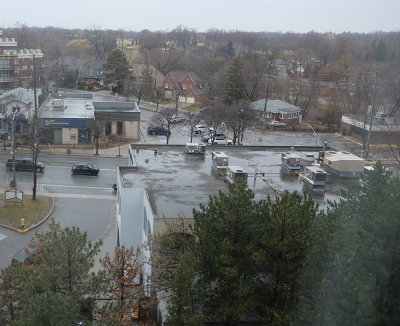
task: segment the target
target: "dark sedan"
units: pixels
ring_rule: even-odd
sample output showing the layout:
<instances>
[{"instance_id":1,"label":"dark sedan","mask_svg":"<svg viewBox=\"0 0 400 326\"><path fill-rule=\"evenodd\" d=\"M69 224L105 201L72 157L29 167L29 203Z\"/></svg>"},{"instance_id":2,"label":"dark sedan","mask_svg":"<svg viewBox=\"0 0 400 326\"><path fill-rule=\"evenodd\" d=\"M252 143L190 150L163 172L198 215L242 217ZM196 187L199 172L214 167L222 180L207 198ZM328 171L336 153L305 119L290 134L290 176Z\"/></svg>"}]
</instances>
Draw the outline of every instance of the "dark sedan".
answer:
<instances>
[{"instance_id":1,"label":"dark sedan","mask_svg":"<svg viewBox=\"0 0 400 326\"><path fill-rule=\"evenodd\" d=\"M153 135L167 135L169 130L161 126L149 126L147 130L147 133ZM171 134L170 130L169 133L170 134Z\"/></svg>"},{"instance_id":2,"label":"dark sedan","mask_svg":"<svg viewBox=\"0 0 400 326\"><path fill-rule=\"evenodd\" d=\"M10 168L8 169L13 169L14 162L15 160L15 170L30 171L34 170L35 165L32 159L30 158L23 158L21 159L8 159L6 163L6 167ZM45 168L45 164L41 162L36 162L36 169L38 172L42 172Z\"/></svg>"},{"instance_id":3,"label":"dark sedan","mask_svg":"<svg viewBox=\"0 0 400 326\"><path fill-rule=\"evenodd\" d=\"M93 175L97 176L100 171L101 170L94 165L93 164L84 162L85 163L77 163L73 164L71 171L73 175Z\"/></svg>"}]
</instances>

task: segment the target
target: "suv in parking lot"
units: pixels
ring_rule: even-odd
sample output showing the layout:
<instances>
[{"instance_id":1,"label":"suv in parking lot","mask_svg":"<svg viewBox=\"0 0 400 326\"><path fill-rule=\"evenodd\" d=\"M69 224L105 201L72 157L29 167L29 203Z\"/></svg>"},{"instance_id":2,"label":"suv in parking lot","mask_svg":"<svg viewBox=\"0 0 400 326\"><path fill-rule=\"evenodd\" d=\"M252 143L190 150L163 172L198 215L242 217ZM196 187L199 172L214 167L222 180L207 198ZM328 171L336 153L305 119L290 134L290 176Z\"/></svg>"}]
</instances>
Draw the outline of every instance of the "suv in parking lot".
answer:
<instances>
[{"instance_id":1,"label":"suv in parking lot","mask_svg":"<svg viewBox=\"0 0 400 326\"><path fill-rule=\"evenodd\" d=\"M175 116L173 117L171 122L174 123L179 123L184 121L184 118L179 116Z\"/></svg>"},{"instance_id":2,"label":"suv in parking lot","mask_svg":"<svg viewBox=\"0 0 400 326\"><path fill-rule=\"evenodd\" d=\"M207 134L205 134L203 135L202 140L206 142L208 142L210 138L214 137L213 138L215 139L216 138L222 139L226 139L226 138L225 134L222 133L218 133L214 134L211 132Z\"/></svg>"},{"instance_id":3,"label":"suv in parking lot","mask_svg":"<svg viewBox=\"0 0 400 326\"><path fill-rule=\"evenodd\" d=\"M16 170L33 171L34 165L33 160L30 158L24 158L20 159L15 159L15 168ZM36 162L36 169L38 172L42 172L45 168L45 164L42 162ZM13 169L13 159L8 159L6 163L6 167L10 168L8 169Z\"/></svg>"},{"instance_id":4,"label":"suv in parking lot","mask_svg":"<svg viewBox=\"0 0 400 326\"><path fill-rule=\"evenodd\" d=\"M147 130L147 133L153 135L167 135L168 133L168 129L166 129L162 126L149 126ZM171 134L170 130L169 133L170 134Z\"/></svg>"},{"instance_id":5,"label":"suv in parking lot","mask_svg":"<svg viewBox=\"0 0 400 326\"><path fill-rule=\"evenodd\" d=\"M224 136L215 136L212 142L211 137L208 141L209 144L213 144L219 145L217 144L228 145L232 145L233 143L231 139L226 138L225 134Z\"/></svg>"},{"instance_id":6,"label":"suv in parking lot","mask_svg":"<svg viewBox=\"0 0 400 326\"><path fill-rule=\"evenodd\" d=\"M207 132L208 128L207 126L203 125L196 125L194 128L194 133L196 134L200 134L204 132L204 133Z\"/></svg>"}]
</instances>

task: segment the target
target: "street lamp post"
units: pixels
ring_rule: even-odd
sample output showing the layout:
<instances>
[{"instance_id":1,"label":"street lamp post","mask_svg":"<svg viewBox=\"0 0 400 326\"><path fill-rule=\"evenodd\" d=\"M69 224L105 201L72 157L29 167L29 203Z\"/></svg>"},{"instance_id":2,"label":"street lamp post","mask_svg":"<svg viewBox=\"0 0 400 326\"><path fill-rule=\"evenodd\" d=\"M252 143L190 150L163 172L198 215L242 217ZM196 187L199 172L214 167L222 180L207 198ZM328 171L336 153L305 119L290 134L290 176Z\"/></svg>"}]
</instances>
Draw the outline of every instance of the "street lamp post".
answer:
<instances>
[{"instance_id":1,"label":"street lamp post","mask_svg":"<svg viewBox=\"0 0 400 326\"><path fill-rule=\"evenodd\" d=\"M317 135L314 129L310 124L308 127L309 128L311 128L313 132L313 136L315 137L315 145L317 148L317 141L318 143Z\"/></svg>"}]
</instances>

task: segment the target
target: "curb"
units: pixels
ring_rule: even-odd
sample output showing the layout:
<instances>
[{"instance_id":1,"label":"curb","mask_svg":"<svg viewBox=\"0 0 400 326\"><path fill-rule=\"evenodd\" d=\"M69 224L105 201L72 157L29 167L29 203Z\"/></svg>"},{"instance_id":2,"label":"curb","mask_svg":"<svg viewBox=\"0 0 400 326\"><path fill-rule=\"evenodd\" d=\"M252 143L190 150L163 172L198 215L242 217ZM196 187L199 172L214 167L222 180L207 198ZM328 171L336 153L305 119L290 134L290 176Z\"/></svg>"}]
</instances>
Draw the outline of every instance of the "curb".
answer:
<instances>
[{"instance_id":1,"label":"curb","mask_svg":"<svg viewBox=\"0 0 400 326\"><path fill-rule=\"evenodd\" d=\"M52 199L52 206L49 212L42 220L35 224L34 224L28 228L24 229L18 229L13 227L7 226L9 225L0 224L0 226L16 232L21 233L21 234L26 233L39 226L45 222L50 216L53 212L54 208L54 197L50 196L46 196Z\"/></svg>"}]
</instances>

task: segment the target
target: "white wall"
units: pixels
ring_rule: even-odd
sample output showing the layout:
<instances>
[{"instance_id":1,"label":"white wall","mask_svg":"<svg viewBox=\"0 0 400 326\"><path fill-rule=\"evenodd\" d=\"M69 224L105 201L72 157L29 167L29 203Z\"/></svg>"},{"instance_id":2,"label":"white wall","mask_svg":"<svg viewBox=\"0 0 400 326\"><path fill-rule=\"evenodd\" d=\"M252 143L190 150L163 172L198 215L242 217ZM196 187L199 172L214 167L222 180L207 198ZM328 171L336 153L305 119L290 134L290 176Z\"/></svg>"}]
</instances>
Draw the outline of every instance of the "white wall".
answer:
<instances>
[{"instance_id":1,"label":"white wall","mask_svg":"<svg viewBox=\"0 0 400 326\"><path fill-rule=\"evenodd\" d=\"M62 128L62 144L78 144L78 140L79 136L78 132L78 128Z\"/></svg>"},{"instance_id":2,"label":"white wall","mask_svg":"<svg viewBox=\"0 0 400 326\"><path fill-rule=\"evenodd\" d=\"M125 137L128 138L139 139L139 122L137 121L124 121Z\"/></svg>"}]
</instances>

